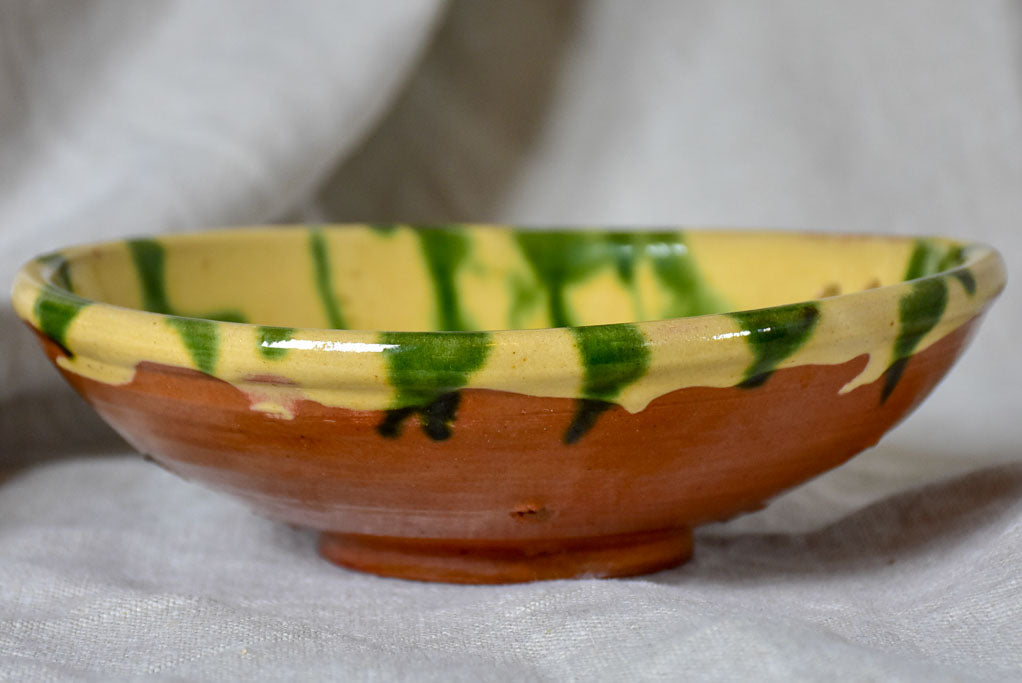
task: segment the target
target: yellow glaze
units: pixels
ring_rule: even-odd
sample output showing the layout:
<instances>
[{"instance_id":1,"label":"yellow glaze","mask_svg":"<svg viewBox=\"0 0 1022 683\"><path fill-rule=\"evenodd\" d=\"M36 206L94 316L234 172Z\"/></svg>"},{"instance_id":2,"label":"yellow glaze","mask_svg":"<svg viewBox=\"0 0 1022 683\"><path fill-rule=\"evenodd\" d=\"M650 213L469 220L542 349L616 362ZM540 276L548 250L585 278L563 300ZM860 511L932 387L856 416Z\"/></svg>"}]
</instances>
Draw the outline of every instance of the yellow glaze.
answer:
<instances>
[{"instance_id":1,"label":"yellow glaze","mask_svg":"<svg viewBox=\"0 0 1022 683\"><path fill-rule=\"evenodd\" d=\"M605 399L636 413L661 395L690 386L727 387L764 381L774 369L809 364L838 364L868 354L868 365L842 392L879 380L899 359L925 349L986 309L1005 284L1004 264L993 249L946 240L754 231L696 230L609 238L599 231L576 233L549 244L511 229L483 226L452 226L427 234L407 226L332 226L235 229L69 248L27 263L14 282L13 301L19 316L70 352L57 361L65 370L108 384L128 384L141 361L202 370L245 391L253 409L286 421L298 399L358 410L386 410L430 394L432 380L437 394L463 388L483 388L540 396ZM406 362L396 352L428 337L394 337L396 330L453 336ZM794 330L785 338L771 336L771 311L747 317L730 312L804 304L803 308L778 309L777 319ZM222 320L195 324L172 321L212 316ZM606 334L586 331L586 326L612 323ZM701 314L665 318L682 309ZM922 277L904 281L917 268ZM350 329L329 329L334 321Z\"/></svg>"}]
</instances>

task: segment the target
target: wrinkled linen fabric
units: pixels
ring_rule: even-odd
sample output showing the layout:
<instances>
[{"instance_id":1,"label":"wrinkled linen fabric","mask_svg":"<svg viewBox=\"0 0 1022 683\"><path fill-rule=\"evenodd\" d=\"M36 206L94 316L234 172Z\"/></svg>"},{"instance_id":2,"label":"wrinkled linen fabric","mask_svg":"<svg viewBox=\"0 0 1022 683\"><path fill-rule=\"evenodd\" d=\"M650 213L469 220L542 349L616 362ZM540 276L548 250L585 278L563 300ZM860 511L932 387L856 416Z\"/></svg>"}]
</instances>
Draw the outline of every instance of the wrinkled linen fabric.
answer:
<instances>
[{"instance_id":1,"label":"wrinkled linen fabric","mask_svg":"<svg viewBox=\"0 0 1022 683\"><path fill-rule=\"evenodd\" d=\"M223 225L322 220L495 221L551 225L742 225L949 235L998 245L1014 273L1022 263L1022 7L1012 0L780 1L759 4L730 0L364 2L16 0L0 4L0 281L33 254L75 242ZM1022 680L1022 371L1017 349L1022 329L1022 301L1011 284L963 360L919 411L870 452L778 499L763 511L699 530L694 560L679 568L634 579L561 581L496 587L434 585L373 577L335 567L317 557L314 534L260 518L230 498L184 482L138 459L61 382L4 301L0 312L0 680L835 680Z\"/></svg>"}]
</instances>

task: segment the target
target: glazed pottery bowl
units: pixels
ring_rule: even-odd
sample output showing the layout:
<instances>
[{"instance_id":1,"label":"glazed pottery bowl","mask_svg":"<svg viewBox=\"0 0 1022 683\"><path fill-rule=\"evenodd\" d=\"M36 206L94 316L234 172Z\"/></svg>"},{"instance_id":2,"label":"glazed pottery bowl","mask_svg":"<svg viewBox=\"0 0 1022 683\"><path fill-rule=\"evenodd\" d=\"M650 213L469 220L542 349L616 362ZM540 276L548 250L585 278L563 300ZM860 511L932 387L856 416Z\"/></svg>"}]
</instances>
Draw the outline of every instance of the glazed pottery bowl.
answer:
<instances>
[{"instance_id":1,"label":"glazed pottery bowl","mask_svg":"<svg viewBox=\"0 0 1022 683\"><path fill-rule=\"evenodd\" d=\"M541 232L482 226L338 226L239 229L74 247L40 257L23 267L14 285L13 303L68 382L128 441L171 471L243 499L267 516L322 531L321 553L336 563L380 574L427 580L485 582L638 574L678 564L691 554L693 527L760 508L768 499L873 445L924 398L952 365L1005 281L1002 259L991 248L947 240L751 231Z\"/></svg>"}]
</instances>

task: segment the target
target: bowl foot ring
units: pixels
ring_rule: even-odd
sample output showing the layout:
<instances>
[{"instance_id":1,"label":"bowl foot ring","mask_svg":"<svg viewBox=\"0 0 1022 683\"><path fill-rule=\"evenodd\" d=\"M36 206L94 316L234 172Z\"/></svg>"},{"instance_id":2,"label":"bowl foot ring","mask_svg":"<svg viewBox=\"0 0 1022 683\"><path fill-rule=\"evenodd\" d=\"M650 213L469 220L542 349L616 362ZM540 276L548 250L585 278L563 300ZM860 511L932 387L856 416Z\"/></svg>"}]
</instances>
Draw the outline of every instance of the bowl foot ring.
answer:
<instances>
[{"instance_id":1,"label":"bowl foot ring","mask_svg":"<svg viewBox=\"0 0 1022 683\"><path fill-rule=\"evenodd\" d=\"M460 583L508 583L569 578L624 577L659 571L685 562L692 555L692 532L688 527L590 538L503 541L405 538L324 532L320 539L320 552L328 560L341 566L384 576L424 581Z\"/></svg>"}]
</instances>

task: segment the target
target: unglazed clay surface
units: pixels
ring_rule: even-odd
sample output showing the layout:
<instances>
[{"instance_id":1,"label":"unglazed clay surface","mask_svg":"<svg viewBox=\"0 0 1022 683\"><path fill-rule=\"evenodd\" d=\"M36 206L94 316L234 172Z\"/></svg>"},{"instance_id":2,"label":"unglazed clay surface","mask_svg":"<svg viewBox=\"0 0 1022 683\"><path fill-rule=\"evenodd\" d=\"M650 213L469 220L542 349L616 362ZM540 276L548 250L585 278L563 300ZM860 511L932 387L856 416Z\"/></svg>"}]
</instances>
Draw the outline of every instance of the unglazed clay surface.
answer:
<instances>
[{"instance_id":1,"label":"unglazed clay surface","mask_svg":"<svg viewBox=\"0 0 1022 683\"><path fill-rule=\"evenodd\" d=\"M1001 259L990 248L945 240L741 231L537 232L482 226L387 226L245 229L75 247L41 257L24 268L15 283L14 303L65 376L128 441L176 472L241 496L270 516L324 530L323 553L337 562L384 574L447 581L504 581L649 572L689 556L692 526L756 508L777 493L838 464L870 445L925 397L958 356L982 313L1005 284Z\"/></svg>"}]
</instances>

